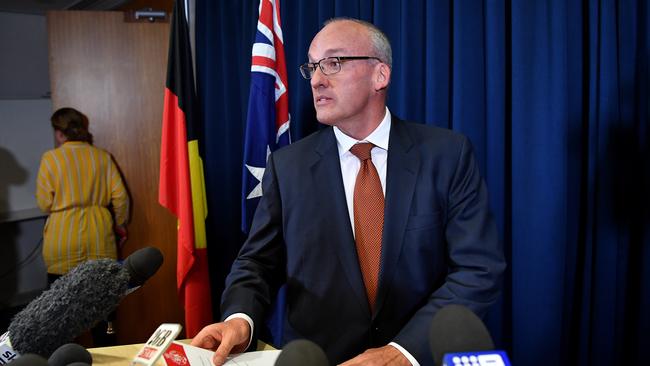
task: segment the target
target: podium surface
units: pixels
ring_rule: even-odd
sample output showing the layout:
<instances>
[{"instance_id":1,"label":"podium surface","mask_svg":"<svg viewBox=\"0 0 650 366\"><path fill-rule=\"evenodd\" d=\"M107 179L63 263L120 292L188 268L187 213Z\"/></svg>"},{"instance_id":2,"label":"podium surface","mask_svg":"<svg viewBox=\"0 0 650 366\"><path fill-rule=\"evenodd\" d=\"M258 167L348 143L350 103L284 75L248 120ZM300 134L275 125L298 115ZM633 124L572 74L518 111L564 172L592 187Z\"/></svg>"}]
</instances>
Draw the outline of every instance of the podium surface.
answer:
<instances>
[{"instance_id":1,"label":"podium surface","mask_svg":"<svg viewBox=\"0 0 650 366\"><path fill-rule=\"evenodd\" d=\"M119 365L124 366L129 365L131 361L138 351L139 351L143 344L132 344L130 345L115 346L109 347L89 348L88 350L93 358L93 365L117 366ZM166 364L162 358L156 362L155 366L165 366Z\"/></svg>"},{"instance_id":2,"label":"podium surface","mask_svg":"<svg viewBox=\"0 0 650 366\"><path fill-rule=\"evenodd\" d=\"M131 344L129 345L125 345L108 347L88 348L93 360L93 365L98 366L125 366L129 365L136 354L144 344ZM257 350L271 350L274 348L265 343L258 341ZM159 360L155 364L155 366L166 366L166 363L161 355ZM181 340L178 342L188 343L192 340L186 339L188 340Z\"/></svg>"}]
</instances>

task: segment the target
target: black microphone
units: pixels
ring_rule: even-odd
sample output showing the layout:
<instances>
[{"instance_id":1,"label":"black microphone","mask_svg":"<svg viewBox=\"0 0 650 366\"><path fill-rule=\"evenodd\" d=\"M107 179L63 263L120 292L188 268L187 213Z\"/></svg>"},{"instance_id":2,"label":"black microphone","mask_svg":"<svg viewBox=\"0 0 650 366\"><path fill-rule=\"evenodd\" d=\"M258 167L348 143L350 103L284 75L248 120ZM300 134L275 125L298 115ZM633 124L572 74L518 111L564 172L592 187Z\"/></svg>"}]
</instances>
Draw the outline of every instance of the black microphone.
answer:
<instances>
[{"instance_id":1,"label":"black microphone","mask_svg":"<svg viewBox=\"0 0 650 366\"><path fill-rule=\"evenodd\" d=\"M67 366L74 363L92 364L92 356L85 348L80 345L73 343L65 344L54 351L48 360L48 366Z\"/></svg>"},{"instance_id":2,"label":"black microphone","mask_svg":"<svg viewBox=\"0 0 650 366\"><path fill-rule=\"evenodd\" d=\"M485 351L495 349L491 336L483 323L478 316L465 306L452 304L443 307L433 316L430 332L430 345L434 360L436 365L442 365L442 361L445 354L473 351Z\"/></svg>"},{"instance_id":3,"label":"black microphone","mask_svg":"<svg viewBox=\"0 0 650 366\"><path fill-rule=\"evenodd\" d=\"M128 271L116 261L107 259L85 261L55 281L51 287L31 302L20 312L13 319L8 328L11 345L19 354L33 353L48 357L61 345L70 342L77 336L108 316L114 309L128 288L129 276Z\"/></svg>"},{"instance_id":4,"label":"black microphone","mask_svg":"<svg viewBox=\"0 0 650 366\"><path fill-rule=\"evenodd\" d=\"M48 366L48 363L46 359L38 355L32 354L26 354L8 363L8 365L13 366Z\"/></svg>"},{"instance_id":5,"label":"black microphone","mask_svg":"<svg viewBox=\"0 0 650 366\"><path fill-rule=\"evenodd\" d=\"M303 339L298 339L290 342L283 348L274 364L276 366L302 366L306 365L315 366L329 366L330 364L326 355L322 349L316 343Z\"/></svg>"},{"instance_id":6,"label":"black microphone","mask_svg":"<svg viewBox=\"0 0 650 366\"><path fill-rule=\"evenodd\" d=\"M140 286L149 277L155 273L162 263L162 255L158 249L149 247L136 251L125 260L123 265L111 259L90 260L82 263L53 283L51 287L31 302L15 316L9 326L8 332L12 348L21 354L32 353L48 357L60 346L67 343L108 316L117 306L130 286Z\"/></svg>"},{"instance_id":7,"label":"black microphone","mask_svg":"<svg viewBox=\"0 0 650 366\"><path fill-rule=\"evenodd\" d=\"M128 272L130 277L128 294L135 290L144 284L144 282L154 275L161 266L163 262L163 256L160 250L154 247L145 247L134 252L124 260L123 265Z\"/></svg>"}]
</instances>

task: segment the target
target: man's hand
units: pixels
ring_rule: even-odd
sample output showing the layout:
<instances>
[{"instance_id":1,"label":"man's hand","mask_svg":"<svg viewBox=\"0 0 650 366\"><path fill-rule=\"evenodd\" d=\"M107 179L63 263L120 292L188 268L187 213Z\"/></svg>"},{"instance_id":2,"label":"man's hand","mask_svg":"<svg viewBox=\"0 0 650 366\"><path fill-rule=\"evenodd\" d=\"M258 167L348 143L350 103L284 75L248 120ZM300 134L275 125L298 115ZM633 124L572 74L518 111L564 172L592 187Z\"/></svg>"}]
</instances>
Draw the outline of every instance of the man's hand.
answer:
<instances>
[{"instance_id":1,"label":"man's hand","mask_svg":"<svg viewBox=\"0 0 650 366\"><path fill-rule=\"evenodd\" d=\"M355 366L359 365L368 366L411 366L411 364L405 356L396 348L390 345L387 345L382 347L369 349L352 359L340 365L341 366Z\"/></svg>"},{"instance_id":2,"label":"man's hand","mask_svg":"<svg viewBox=\"0 0 650 366\"><path fill-rule=\"evenodd\" d=\"M191 345L194 346L214 350L216 350L213 359L214 365L219 366L224 364L228 355L232 353L240 353L245 351L250 339L250 327L247 321L241 318L234 318L225 322L215 323L205 327L193 338Z\"/></svg>"}]
</instances>

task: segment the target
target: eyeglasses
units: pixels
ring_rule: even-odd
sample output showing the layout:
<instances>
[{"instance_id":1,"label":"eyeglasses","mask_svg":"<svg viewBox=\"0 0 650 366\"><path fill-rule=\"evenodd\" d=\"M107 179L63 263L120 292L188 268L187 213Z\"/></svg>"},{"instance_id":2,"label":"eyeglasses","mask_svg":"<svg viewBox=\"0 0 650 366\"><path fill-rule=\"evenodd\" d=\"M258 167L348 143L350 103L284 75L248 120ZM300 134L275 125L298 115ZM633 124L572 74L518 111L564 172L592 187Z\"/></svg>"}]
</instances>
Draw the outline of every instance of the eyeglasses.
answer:
<instances>
[{"instance_id":1,"label":"eyeglasses","mask_svg":"<svg viewBox=\"0 0 650 366\"><path fill-rule=\"evenodd\" d=\"M300 66L300 71L303 77L308 80L311 79L316 70L317 65L324 75L331 75L337 73L341 70L341 64L344 62L354 60L364 60L373 59L382 62L380 58L369 56L341 56L337 57L327 57L320 60L316 62L310 63L306 63Z\"/></svg>"}]
</instances>

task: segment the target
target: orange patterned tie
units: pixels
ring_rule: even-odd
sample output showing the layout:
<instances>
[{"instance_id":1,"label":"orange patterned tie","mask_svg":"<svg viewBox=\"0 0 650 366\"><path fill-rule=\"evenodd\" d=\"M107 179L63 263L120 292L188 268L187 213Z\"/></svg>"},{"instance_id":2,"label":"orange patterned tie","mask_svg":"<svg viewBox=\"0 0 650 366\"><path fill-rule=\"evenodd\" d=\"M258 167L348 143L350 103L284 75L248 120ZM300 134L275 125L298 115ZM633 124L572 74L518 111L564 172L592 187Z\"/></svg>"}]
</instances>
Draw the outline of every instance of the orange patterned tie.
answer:
<instances>
[{"instance_id":1,"label":"orange patterned tie","mask_svg":"<svg viewBox=\"0 0 650 366\"><path fill-rule=\"evenodd\" d=\"M361 162L361 166L357 176L354 191L354 222L356 246L359 262L371 310L374 310L376 296L378 284L380 266L382 235L384 220L384 196L379 176L371 158L371 149L375 146L370 143L357 143L350 150Z\"/></svg>"}]
</instances>

